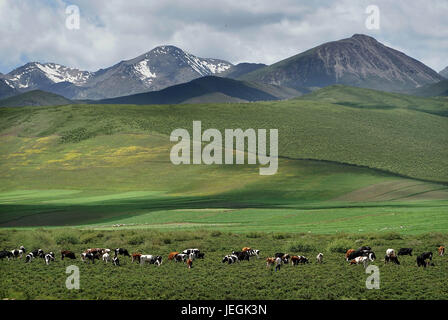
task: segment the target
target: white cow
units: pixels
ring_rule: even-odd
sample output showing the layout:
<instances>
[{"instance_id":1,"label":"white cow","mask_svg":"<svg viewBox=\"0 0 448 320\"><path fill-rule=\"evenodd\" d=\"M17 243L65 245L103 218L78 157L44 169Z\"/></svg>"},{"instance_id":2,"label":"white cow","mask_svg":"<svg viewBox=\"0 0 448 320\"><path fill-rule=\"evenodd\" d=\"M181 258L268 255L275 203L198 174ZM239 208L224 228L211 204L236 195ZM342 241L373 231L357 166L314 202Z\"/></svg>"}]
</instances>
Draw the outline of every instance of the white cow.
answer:
<instances>
[{"instance_id":1,"label":"white cow","mask_svg":"<svg viewBox=\"0 0 448 320\"><path fill-rule=\"evenodd\" d=\"M110 261L110 254L106 252L106 254L105 252L102 256L102 260L106 263Z\"/></svg>"},{"instance_id":2,"label":"white cow","mask_svg":"<svg viewBox=\"0 0 448 320\"><path fill-rule=\"evenodd\" d=\"M323 261L323 253L319 253L316 257L316 259L318 263L322 263Z\"/></svg>"}]
</instances>

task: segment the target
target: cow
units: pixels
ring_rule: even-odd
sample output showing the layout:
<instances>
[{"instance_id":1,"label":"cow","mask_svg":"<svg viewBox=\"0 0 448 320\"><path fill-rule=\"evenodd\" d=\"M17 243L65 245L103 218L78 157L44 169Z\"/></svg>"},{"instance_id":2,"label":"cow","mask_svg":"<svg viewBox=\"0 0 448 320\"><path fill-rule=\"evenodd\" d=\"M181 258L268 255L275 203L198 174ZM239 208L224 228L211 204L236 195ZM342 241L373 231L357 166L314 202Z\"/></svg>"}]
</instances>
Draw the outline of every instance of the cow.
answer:
<instances>
[{"instance_id":1,"label":"cow","mask_svg":"<svg viewBox=\"0 0 448 320\"><path fill-rule=\"evenodd\" d=\"M238 261L242 261L244 260L249 261L250 256L248 252L248 251L241 252L237 252L233 251L232 254L233 255L237 256L238 260Z\"/></svg>"},{"instance_id":2,"label":"cow","mask_svg":"<svg viewBox=\"0 0 448 320\"><path fill-rule=\"evenodd\" d=\"M91 252L83 253L81 254L81 258L84 262L88 261L92 263L93 264L95 263L95 259L99 260L100 258L100 253L97 251L94 252L96 253Z\"/></svg>"},{"instance_id":3,"label":"cow","mask_svg":"<svg viewBox=\"0 0 448 320\"><path fill-rule=\"evenodd\" d=\"M438 249L438 252L439 256L443 256L445 252L445 248L444 246L440 246Z\"/></svg>"},{"instance_id":4,"label":"cow","mask_svg":"<svg viewBox=\"0 0 448 320\"><path fill-rule=\"evenodd\" d=\"M386 256L396 256L396 253L394 249L387 249L386 252Z\"/></svg>"},{"instance_id":5,"label":"cow","mask_svg":"<svg viewBox=\"0 0 448 320\"><path fill-rule=\"evenodd\" d=\"M400 264L396 253L395 250L390 248L386 250L385 260L385 264L389 262L393 262L398 265Z\"/></svg>"},{"instance_id":6,"label":"cow","mask_svg":"<svg viewBox=\"0 0 448 320\"><path fill-rule=\"evenodd\" d=\"M135 261L138 261L136 262L140 263L141 254L139 253L133 253L131 257L131 263Z\"/></svg>"},{"instance_id":7,"label":"cow","mask_svg":"<svg viewBox=\"0 0 448 320\"><path fill-rule=\"evenodd\" d=\"M317 263L323 263L323 253L319 253L316 257Z\"/></svg>"},{"instance_id":8,"label":"cow","mask_svg":"<svg viewBox=\"0 0 448 320\"><path fill-rule=\"evenodd\" d=\"M298 265L299 263L302 264L309 263L309 261L306 257L302 256L293 256L289 259L291 260L291 264L294 265Z\"/></svg>"},{"instance_id":9,"label":"cow","mask_svg":"<svg viewBox=\"0 0 448 320\"><path fill-rule=\"evenodd\" d=\"M148 255L141 255L140 260L140 264L142 265L146 263L146 262L150 264L154 264L158 266L160 266L162 263L162 256Z\"/></svg>"},{"instance_id":10,"label":"cow","mask_svg":"<svg viewBox=\"0 0 448 320\"><path fill-rule=\"evenodd\" d=\"M106 264L109 260L110 262L110 254L106 252L102 255L102 259Z\"/></svg>"},{"instance_id":11,"label":"cow","mask_svg":"<svg viewBox=\"0 0 448 320\"><path fill-rule=\"evenodd\" d=\"M62 260L66 257L72 259L76 259L76 258L75 254L72 251L66 250L62 251L61 252L61 260Z\"/></svg>"},{"instance_id":12,"label":"cow","mask_svg":"<svg viewBox=\"0 0 448 320\"><path fill-rule=\"evenodd\" d=\"M398 252L398 256L403 255L407 255L412 256L412 253L413 249L411 248L400 248Z\"/></svg>"},{"instance_id":13,"label":"cow","mask_svg":"<svg viewBox=\"0 0 448 320\"><path fill-rule=\"evenodd\" d=\"M2 259L2 260L6 257L8 260L9 262L10 258L13 258L14 257L12 252L10 251L9 251L4 250L0 251L0 259Z\"/></svg>"},{"instance_id":14,"label":"cow","mask_svg":"<svg viewBox=\"0 0 448 320\"><path fill-rule=\"evenodd\" d=\"M422 254L418 256L416 260L417 264L418 267L422 266L426 268L426 266L430 264L430 262L425 260L430 259L428 260L432 261L432 256L433 256L432 252L423 252Z\"/></svg>"},{"instance_id":15,"label":"cow","mask_svg":"<svg viewBox=\"0 0 448 320\"><path fill-rule=\"evenodd\" d=\"M175 260L176 256L180 253L178 252L170 252L168 256L168 260Z\"/></svg>"},{"instance_id":16,"label":"cow","mask_svg":"<svg viewBox=\"0 0 448 320\"><path fill-rule=\"evenodd\" d=\"M186 261L188 257L188 255L187 254L179 253L181 254L177 254L175 257L175 261L178 262L186 262Z\"/></svg>"},{"instance_id":17,"label":"cow","mask_svg":"<svg viewBox=\"0 0 448 320\"><path fill-rule=\"evenodd\" d=\"M198 252L200 253L197 253L197 258L200 259L204 259L205 255L206 254L202 252Z\"/></svg>"},{"instance_id":18,"label":"cow","mask_svg":"<svg viewBox=\"0 0 448 320\"><path fill-rule=\"evenodd\" d=\"M200 250L196 248L194 249L186 249L182 251L183 254L187 254L190 258L193 257L193 259L197 257L197 256L200 252Z\"/></svg>"},{"instance_id":19,"label":"cow","mask_svg":"<svg viewBox=\"0 0 448 320\"><path fill-rule=\"evenodd\" d=\"M192 268L193 260L192 259L188 259L186 263L187 264L187 268L190 269Z\"/></svg>"},{"instance_id":20,"label":"cow","mask_svg":"<svg viewBox=\"0 0 448 320\"><path fill-rule=\"evenodd\" d=\"M112 261L115 266L119 266L120 265L118 256L114 256L112 259Z\"/></svg>"},{"instance_id":21,"label":"cow","mask_svg":"<svg viewBox=\"0 0 448 320\"><path fill-rule=\"evenodd\" d=\"M356 257L360 257L362 256L367 257L372 261L377 258L374 252L368 249L362 249L365 248L370 248L365 246L365 247L358 248L357 250L351 249L347 251L346 256L346 261L350 261L356 258Z\"/></svg>"},{"instance_id":22,"label":"cow","mask_svg":"<svg viewBox=\"0 0 448 320\"><path fill-rule=\"evenodd\" d=\"M32 262L32 261L35 257L33 253L34 252L31 252L27 254L25 259L25 263L29 263Z\"/></svg>"},{"instance_id":23,"label":"cow","mask_svg":"<svg viewBox=\"0 0 448 320\"><path fill-rule=\"evenodd\" d=\"M290 255L286 253L277 253L273 256L275 256L275 258L281 258L283 263L288 264L290 257Z\"/></svg>"},{"instance_id":24,"label":"cow","mask_svg":"<svg viewBox=\"0 0 448 320\"><path fill-rule=\"evenodd\" d=\"M346 259L346 261L349 261L349 258L352 254L353 253L355 252L355 249L351 249L347 250L347 251L345 255Z\"/></svg>"},{"instance_id":25,"label":"cow","mask_svg":"<svg viewBox=\"0 0 448 320\"><path fill-rule=\"evenodd\" d=\"M363 264L364 268L366 268L368 264L369 260L369 258L365 256L360 256L350 261L350 265L355 264Z\"/></svg>"},{"instance_id":26,"label":"cow","mask_svg":"<svg viewBox=\"0 0 448 320\"><path fill-rule=\"evenodd\" d=\"M222 259L222 263L234 264L234 263L238 262L238 257L235 255L227 255Z\"/></svg>"},{"instance_id":27,"label":"cow","mask_svg":"<svg viewBox=\"0 0 448 320\"><path fill-rule=\"evenodd\" d=\"M115 256L118 256L119 254L124 256L131 257L131 256L128 251L127 249L121 248L117 248L113 251L115 252Z\"/></svg>"},{"instance_id":28,"label":"cow","mask_svg":"<svg viewBox=\"0 0 448 320\"><path fill-rule=\"evenodd\" d=\"M266 258L266 267L268 268L273 266L275 262L276 258L274 257L270 257Z\"/></svg>"},{"instance_id":29,"label":"cow","mask_svg":"<svg viewBox=\"0 0 448 320\"><path fill-rule=\"evenodd\" d=\"M17 258L17 256L20 260L21 259L23 255L26 251L25 247L21 245L19 249L15 249L11 251L11 252L13 258Z\"/></svg>"},{"instance_id":30,"label":"cow","mask_svg":"<svg viewBox=\"0 0 448 320\"><path fill-rule=\"evenodd\" d=\"M52 252L48 252L50 253L45 254L45 262L48 266L49 265L50 261L55 261L55 254Z\"/></svg>"},{"instance_id":31,"label":"cow","mask_svg":"<svg viewBox=\"0 0 448 320\"><path fill-rule=\"evenodd\" d=\"M241 251L243 252L253 250L249 247L243 247Z\"/></svg>"}]
</instances>

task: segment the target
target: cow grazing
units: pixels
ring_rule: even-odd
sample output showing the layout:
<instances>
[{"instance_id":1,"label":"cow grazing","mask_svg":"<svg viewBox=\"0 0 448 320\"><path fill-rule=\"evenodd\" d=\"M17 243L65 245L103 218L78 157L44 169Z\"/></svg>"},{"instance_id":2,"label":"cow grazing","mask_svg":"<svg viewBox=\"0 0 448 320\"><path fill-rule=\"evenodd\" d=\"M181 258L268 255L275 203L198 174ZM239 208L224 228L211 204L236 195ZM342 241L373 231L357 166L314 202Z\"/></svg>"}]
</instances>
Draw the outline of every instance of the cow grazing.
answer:
<instances>
[{"instance_id":1,"label":"cow grazing","mask_svg":"<svg viewBox=\"0 0 448 320\"><path fill-rule=\"evenodd\" d=\"M369 260L369 258L365 256L360 256L350 261L350 265L354 264L358 265L359 264L363 264L364 268L366 268L368 264Z\"/></svg>"},{"instance_id":2,"label":"cow grazing","mask_svg":"<svg viewBox=\"0 0 448 320\"><path fill-rule=\"evenodd\" d=\"M61 260L62 260L66 257L72 259L76 259L76 258L75 254L72 251L66 250L62 251L61 252Z\"/></svg>"},{"instance_id":3,"label":"cow grazing","mask_svg":"<svg viewBox=\"0 0 448 320\"><path fill-rule=\"evenodd\" d=\"M412 255L412 253L413 249L411 248L400 248L398 254L398 256L405 255L413 256Z\"/></svg>"},{"instance_id":4,"label":"cow grazing","mask_svg":"<svg viewBox=\"0 0 448 320\"><path fill-rule=\"evenodd\" d=\"M345 255L346 261L347 261L351 260L349 258L355 251L354 249L351 249L347 250L347 251Z\"/></svg>"},{"instance_id":5,"label":"cow grazing","mask_svg":"<svg viewBox=\"0 0 448 320\"><path fill-rule=\"evenodd\" d=\"M418 267L422 266L426 268L430 263L431 262L425 260L429 260L432 261L432 256L433 256L432 252L423 252L422 254L418 256L416 260L417 264Z\"/></svg>"},{"instance_id":6,"label":"cow grazing","mask_svg":"<svg viewBox=\"0 0 448 320\"><path fill-rule=\"evenodd\" d=\"M398 265L400 264L398 257L394 249L387 249L386 251L385 260L385 264L389 262L393 262Z\"/></svg>"},{"instance_id":7,"label":"cow grazing","mask_svg":"<svg viewBox=\"0 0 448 320\"><path fill-rule=\"evenodd\" d=\"M31 252L27 254L25 259L25 263L29 263L32 262L32 261L35 257L33 253L34 252Z\"/></svg>"},{"instance_id":8,"label":"cow grazing","mask_svg":"<svg viewBox=\"0 0 448 320\"><path fill-rule=\"evenodd\" d=\"M234 264L234 263L238 262L238 257L235 255L227 255L222 259L222 263Z\"/></svg>"},{"instance_id":9,"label":"cow grazing","mask_svg":"<svg viewBox=\"0 0 448 320\"><path fill-rule=\"evenodd\" d=\"M106 252L102 255L102 260L106 263L110 261L110 254Z\"/></svg>"},{"instance_id":10,"label":"cow grazing","mask_svg":"<svg viewBox=\"0 0 448 320\"><path fill-rule=\"evenodd\" d=\"M112 261L115 266L119 266L120 265L118 256L114 256L112 259Z\"/></svg>"},{"instance_id":11,"label":"cow grazing","mask_svg":"<svg viewBox=\"0 0 448 320\"><path fill-rule=\"evenodd\" d=\"M323 253L319 253L316 257L317 263L323 263Z\"/></svg>"},{"instance_id":12,"label":"cow grazing","mask_svg":"<svg viewBox=\"0 0 448 320\"><path fill-rule=\"evenodd\" d=\"M15 249L11 251L11 254L12 258L17 258L21 259L23 255L26 251L25 247L21 245L19 249Z\"/></svg>"},{"instance_id":13,"label":"cow grazing","mask_svg":"<svg viewBox=\"0 0 448 320\"><path fill-rule=\"evenodd\" d=\"M194 249L187 249L183 250L183 252L181 253L188 255L189 258L193 260L193 259L197 258L197 257L200 252L200 250L196 248Z\"/></svg>"},{"instance_id":14,"label":"cow grazing","mask_svg":"<svg viewBox=\"0 0 448 320\"><path fill-rule=\"evenodd\" d=\"M293 256L289 259L291 260L291 264L294 265L298 265L299 263L302 264L309 263L309 261L306 257L302 256Z\"/></svg>"},{"instance_id":15,"label":"cow grazing","mask_svg":"<svg viewBox=\"0 0 448 320\"><path fill-rule=\"evenodd\" d=\"M205 255L205 253L201 252L200 251L197 255L197 258L200 259L204 259Z\"/></svg>"},{"instance_id":16,"label":"cow grazing","mask_svg":"<svg viewBox=\"0 0 448 320\"><path fill-rule=\"evenodd\" d=\"M0 259L2 259L7 258L9 262L10 258L13 258L14 257L11 251L2 250L1 252L0 250Z\"/></svg>"},{"instance_id":17,"label":"cow grazing","mask_svg":"<svg viewBox=\"0 0 448 320\"><path fill-rule=\"evenodd\" d=\"M127 249L121 248L117 248L113 251L115 252L115 256L121 255L129 257L131 257L131 256L128 251Z\"/></svg>"},{"instance_id":18,"label":"cow grazing","mask_svg":"<svg viewBox=\"0 0 448 320\"><path fill-rule=\"evenodd\" d=\"M187 268L190 269L192 268L193 260L192 259L188 259L186 263L187 264Z\"/></svg>"},{"instance_id":19,"label":"cow grazing","mask_svg":"<svg viewBox=\"0 0 448 320\"><path fill-rule=\"evenodd\" d=\"M268 257L266 260L266 267L268 268L273 266L275 262L276 258L274 257Z\"/></svg>"},{"instance_id":20,"label":"cow grazing","mask_svg":"<svg viewBox=\"0 0 448 320\"><path fill-rule=\"evenodd\" d=\"M95 253L91 252L83 253L81 255L81 259L85 262L91 262L93 264L95 263L95 259L99 260L100 259L100 255L99 251L95 251Z\"/></svg>"},{"instance_id":21,"label":"cow grazing","mask_svg":"<svg viewBox=\"0 0 448 320\"><path fill-rule=\"evenodd\" d=\"M140 264L142 265L146 263L153 264L160 266L162 263L162 256L146 255L141 255L140 260Z\"/></svg>"},{"instance_id":22,"label":"cow grazing","mask_svg":"<svg viewBox=\"0 0 448 320\"><path fill-rule=\"evenodd\" d=\"M178 252L170 252L168 256L168 260L175 260L176 256L180 253Z\"/></svg>"},{"instance_id":23,"label":"cow grazing","mask_svg":"<svg viewBox=\"0 0 448 320\"><path fill-rule=\"evenodd\" d=\"M186 262L186 261L188 257L188 255L183 253L180 253L175 256L175 261L178 262Z\"/></svg>"},{"instance_id":24,"label":"cow grazing","mask_svg":"<svg viewBox=\"0 0 448 320\"><path fill-rule=\"evenodd\" d=\"M439 256L443 256L445 252L445 248L444 246L440 246L438 249L438 252Z\"/></svg>"},{"instance_id":25,"label":"cow grazing","mask_svg":"<svg viewBox=\"0 0 448 320\"><path fill-rule=\"evenodd\" d=\"M237 256L238 260L238 261L242 261L244 260L249 261L250 256L248 252L248 251L241 252L237 252L233 251L232 254L233 255Z\"/></svg>"},{"instance_id":26,"label":"cow grazing","mask_svg":"<svg viewBox=\"0 0 448 320\"><path fill-rule=\"evenodd\" d=\"M50 261L55 261L55 254L52 252L48 252L50 253L45 254L45 262L48 266L49 265Z\"/></svg>"},{"instance_id":27,"label":"cow grazing","mask_svg":"<svg viewBox=\"0 0 448 320\"><path fill-rule=\"evenodd\" d=\"M138 261L136 262L140 263L141 254L139 253L133 253L131 257L131 263L135 261Z\"/></svg>"}]
</instances>

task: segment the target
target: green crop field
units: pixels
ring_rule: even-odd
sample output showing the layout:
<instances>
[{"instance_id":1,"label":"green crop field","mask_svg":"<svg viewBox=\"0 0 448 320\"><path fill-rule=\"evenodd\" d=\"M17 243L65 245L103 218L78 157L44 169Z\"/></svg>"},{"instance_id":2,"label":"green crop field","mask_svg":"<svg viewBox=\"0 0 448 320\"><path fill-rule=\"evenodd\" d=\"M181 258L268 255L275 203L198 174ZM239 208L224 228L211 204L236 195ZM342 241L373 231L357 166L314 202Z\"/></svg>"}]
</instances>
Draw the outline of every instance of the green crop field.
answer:
<instances>
[{"instance_id":1,"label":"green crop field","mask_svg":"<svg viewBox=\"0 0 448 320\"><path fill-rule=\"evenodd\" d=\"M23 244L28 250L42 247L45 251L69 249L78 253L89 247L126 247L133 251L166 255L172 250L200 247L207 255L189 271L185 265L165 262L161 267L132 265L128 261L118 269L98 263L93 266L76 262L86 277L99 280L84 284L80 291L70 292L64 288L66 261L45 266L41 260L26 265L23 260L1 261L0 298L53 298L220 299L232 298L251 299L378 299L447 298L447 292L440 284L444 279L441 270L447 266L443 256L435 258L435 267L424 270L415 267L415 257L404 257L401 266L383 265L381 258L387 248L412 246L419 252L447 244L448 216L448 101L413 97L334 85L298 99L274 102L149 106L119 105L78 105L8 108L0 108L0 249L13 249ZM192 131L192 120L202 120L202 129L279 129L279 156L278 173L270 176L259 176L259 165L172 165L169 156L172 145L168 136L176 127ZM261 259L231 266L220 263L223 255L247 245L260 248L264 258L279 251L304 254L313 260L318 252L323 252L327 260L324 265L286 266L277 275L266 269ZM342 250L370 244L378 254L382 280L382 290L366 290L364 283L366 275L361 266L350 266L343 260ZM186 278L195 283L187 297L185 290L176 291L176 283ZM253 285L243 287L232 279L236 272L253 280ZM123 277L129 280L124 288L119 286Z\"/></svg>"}]
</instances>

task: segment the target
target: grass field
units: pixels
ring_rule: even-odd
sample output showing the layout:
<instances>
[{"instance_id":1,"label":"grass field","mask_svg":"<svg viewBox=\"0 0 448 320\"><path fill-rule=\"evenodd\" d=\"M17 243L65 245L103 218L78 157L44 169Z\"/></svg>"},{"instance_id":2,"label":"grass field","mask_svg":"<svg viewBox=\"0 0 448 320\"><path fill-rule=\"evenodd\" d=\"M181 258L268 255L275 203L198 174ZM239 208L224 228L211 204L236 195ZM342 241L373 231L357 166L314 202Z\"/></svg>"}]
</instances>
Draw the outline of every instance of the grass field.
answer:
<instances>
[{"instance_id":1,"label":"grass field","mask_svg":"<svg viewBox=\"0 0 448 320\"><path fill-rule=\"evenodd\" d=\"M380 234L365 233L358 235L339 234L335 235L314 235L299 233L264 233L258 232L242 234L205 230L166 232L147 230L99 231L72 229L37 229L32 232L5 230L0 231L2 245L9 247L23 244L28 248L43 248L57 253L62 249L69 249L78 253L87 248L101 246L112 248L122 246L133 252L164 255L162 266L131 264L129 258L121 258L121 267L116 267L99 262L92 265L76 260L61 260L58 253L56 261L48 266L40 259L26 265L23 260L9 261L0 261L0 298L21 299L252 299L448 299L448 289L445 284L448 279L448 257L435 256L433 260L435 266L424 269L416 267L415 256L400 257L401 265L384 264L382 258L386 248L413 247L416 254L428 249L434 252L438 245L448 243L447 234L434 233L415 236L405 236L391 232ZM356 248L367 243L377 253L378 259L373 264L380 268L380 289L366 289L365 283L368 276L362 266L350 265L345 261L343 250L352 247ZM304 255L312 260L310 264L296 266L286 265L278 272L266 269L264 258L276 252L286 252ZM205 253L205 260L195 260L192 269L187 269L185 264L166 261L169 251L182 250L190 247L199 248ZM261 250L261 258L230 265L221 263L223 255L248 245ZM68 265L80 266L80 290L67 290L65 284L67 275L65 271ZM324 253L324 262L321 266L314 261L318 252Z\"/></svg>"},{"instance_id":2,"label":"grass field","mask_svg":"<svg viewBox=\"0 0 448 320\"><path fill-rule=\"evenodd\" d=\"M447 280L445 258L435 257L435 267L424 270L415 267L415 257L404 257L401 266L385 265L380 260L387 248L412 247L419 252L447 244L448 216L448 101L385 94L371 90L367 92L336 86L295 100L239 104L168 105L164 106L74 105L49 107L0 108L0 249L12 249L22 245L29 249L42 248L46 251L72 250L78 253L89 247L126 247L130 250L166 256L171 251L195 246L206 252L206 260L197 262L191 271L181 264L165 263L160 267L131 265L128 260L119 268L101 264L86 265L77 260L82 276L93 281L81 281L81 290L75 292L65 289L65 266L72 262L59 260L47 267L40 260L27 265L22 261L0 261L0 298L37 299L377 299L447 299L448 291L442 284ZM274 176L259 176L259 165L173 165L169 159L171 131L176 128L191 128L193 120L201 120L203 128L279 129L279 170ZM322 265L312 264L295 268L286 265L279 274L267 270L262 259L230 266L221 264L222 256L245 246L260 248L263 258L280 251L307 255L313 260L318 252L324 252L326 262ZM378 254L381 273L381 290L365 290L366 275L362 267L346 265L342 251L370 244ZM235 274L248 280L250 285L235 280ZM189 285L189 290L179 289L179 283Z\"/></svg>"}]
</instances>

